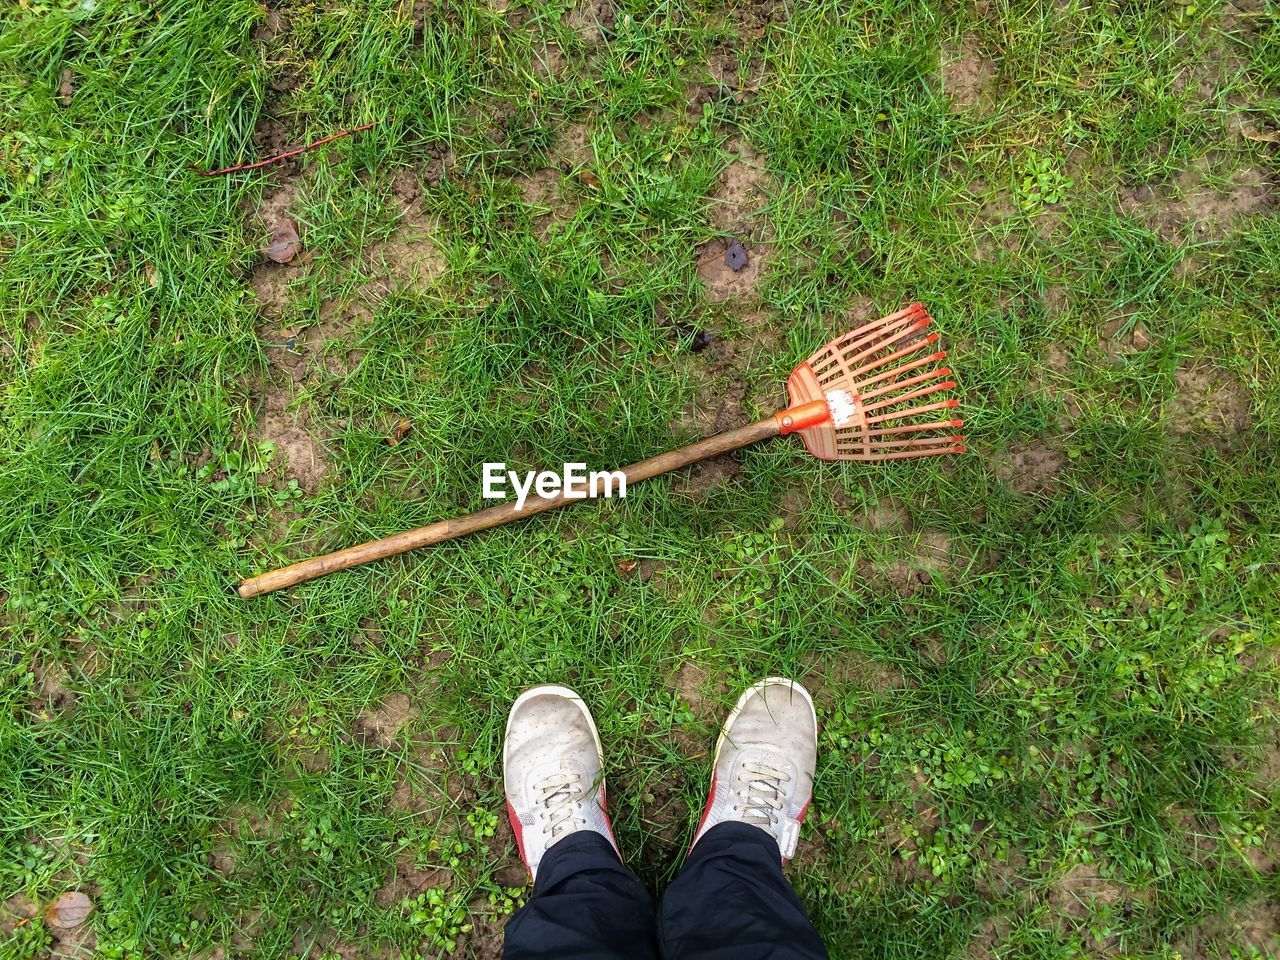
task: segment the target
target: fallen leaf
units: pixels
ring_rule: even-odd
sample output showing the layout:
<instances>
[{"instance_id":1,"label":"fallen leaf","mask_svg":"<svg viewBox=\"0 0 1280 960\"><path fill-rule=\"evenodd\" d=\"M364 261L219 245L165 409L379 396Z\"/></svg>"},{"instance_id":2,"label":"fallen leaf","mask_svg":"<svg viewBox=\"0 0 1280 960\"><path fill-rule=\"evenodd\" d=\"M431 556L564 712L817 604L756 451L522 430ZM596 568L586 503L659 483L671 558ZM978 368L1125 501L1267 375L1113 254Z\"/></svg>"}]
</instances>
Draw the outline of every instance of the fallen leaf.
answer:
<instances>
[{"instance_id":1,"label":"fallen leaf","mask_svg":"<svg viewBox=\"0 0 1280 960\"><path fill-rule=\"evenodd\" d=\"M267 257L277 263L288 263L296 257L301 249L301 242L294 223L290 218L283 218L277 224L270 240L264 251Z\"/></svg>"},{"instance_id":2,"label":"fallen leaf","mask_svg":"<svg viewBox=\"0 0 1280 960\"><path fill-rule=\"evenodd\" d=\"M1247 139L1258 142L1276 143L1280 143L1280 132L1272 131L1265 131L1251 126L1247 126L1241 129L1241 135Z\"/></svg>"},{"instance_id":3,"label":"fallen leaf","mask_svg":"<svg viewBox=\"0 0 1280 960\"><path fill-rule=\"evenodd\" d=\"M69 929L79 926L85 922L93 912L95 908L93 901L85 894L79 891L68 891L60 894L45 908L44 916L46 924L57 929Z\"/></svg>"},{"instance_id":4,"label":"fallen leaf","mask_svg":"<svg viewBox=\"0 0 1280 960\"><path fill-rule=\"evenodd\" d=\"M75 74L70 68L65 68L61 71L60 78L58 96L60 102L65 108L71 104L76 89L74 84Z\"/></svg>"},{"instance_id":5,"label":"fallen leaf","mask_svg":"<svg viewBox=\"0 0 1280 960\"><path fill-rule=\"evenodd\" d=\"M391 433L386 440L387 444L391 446L397 445L412 429L412 424L410 420L401 418L397 421L394 426Z\"/></svg>"},{"instance_id":6,"label":"fallen leaf","mask_svg":"<svg viewBox=\"0 0 1280 960\"><path fill-rule=\"evenodd\" d=\"M595 190L600 188L600 181L592 172L583 170L579 173L579 177L584 184L591 189Z\"/></svg>"},{"instance_id":7,"label":"fallen leaf","mask_svg":"<svg viewBox=\"0 0 1280 960\"><path fill-rule=\"evenodd\" d=\"M637 568L639 561L635 560L628 560L624 561L619 561L617 565L618 572L622 575L627 575L631 573Z\"/></svg>"},{"instance_id":8,"label":"fallen leaf","mask_svg":"<svg viewBox=\"0 0 1280 960\"><path fill-rule=\"evenodd\" d=\"M749 256L747 251L740 242L734 241L726 250L724 256L724 263L734 271L737 272L745 268L749 263Z\"/></svg>"}]
</instances>

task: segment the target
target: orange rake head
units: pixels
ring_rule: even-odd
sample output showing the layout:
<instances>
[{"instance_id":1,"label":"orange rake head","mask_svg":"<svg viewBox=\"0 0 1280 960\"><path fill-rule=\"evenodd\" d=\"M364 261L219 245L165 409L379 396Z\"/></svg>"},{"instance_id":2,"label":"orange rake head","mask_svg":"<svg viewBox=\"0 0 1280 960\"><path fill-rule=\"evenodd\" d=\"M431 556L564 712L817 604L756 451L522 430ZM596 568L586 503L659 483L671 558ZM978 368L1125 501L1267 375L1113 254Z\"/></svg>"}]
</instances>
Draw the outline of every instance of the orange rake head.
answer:
<instances>
[{"instance_id":1,"label":"orange rake head","mask_svg":"<svg viewBox=\"0 0 1280 960\"><path fill-rule=\"evenodd\" d=\"M930 350L939 334L923 332L933 320L918 302L894 314L865 325L832 341L794 369L786 384L792 407L778 415L782 434L799 432L811 454L826 460L878 461L914 458L964 452L963 437L953 432L964 423L959 419L942 419L947 411L960 405L958 399L939 399L936 395L955 387L950 368L939 366L947 352Z\"/></svg>"}]
</instances>

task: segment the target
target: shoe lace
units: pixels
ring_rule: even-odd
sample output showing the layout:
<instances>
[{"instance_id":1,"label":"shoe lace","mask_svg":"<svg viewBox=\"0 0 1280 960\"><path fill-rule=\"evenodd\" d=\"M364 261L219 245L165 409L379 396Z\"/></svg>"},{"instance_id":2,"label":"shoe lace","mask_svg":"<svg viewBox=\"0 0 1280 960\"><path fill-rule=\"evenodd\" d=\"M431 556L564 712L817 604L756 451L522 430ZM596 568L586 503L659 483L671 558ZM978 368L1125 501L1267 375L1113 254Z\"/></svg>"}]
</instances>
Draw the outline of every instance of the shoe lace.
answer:
<instances>
[{"instance_id":1,"label":"shoe lace","mask_svg":"<svg viewBox=\"0 0 1280 960\"><path fill-rule=\"evenodd\" d=\"M733 810L743 820L770 829L777 825L785 800L781 785L792 780L789 775L766 764L748 761L743 763L737 778L739 788Z\"/></svg>"},{"instance_id":2,"label":"shoe lace","mask_svg":"<svg viewBox=\"0 0 1280 960\"><path fill-rule=\"evenodd\" d=\"M542 792L537 802L543 809L544 824L543 833L556 837L567 830L586 825L586 819L580 815L580 808L585 792L581 783L581 776L575 772L548 776L532 786Z\"/></svg>"}]
</instances>

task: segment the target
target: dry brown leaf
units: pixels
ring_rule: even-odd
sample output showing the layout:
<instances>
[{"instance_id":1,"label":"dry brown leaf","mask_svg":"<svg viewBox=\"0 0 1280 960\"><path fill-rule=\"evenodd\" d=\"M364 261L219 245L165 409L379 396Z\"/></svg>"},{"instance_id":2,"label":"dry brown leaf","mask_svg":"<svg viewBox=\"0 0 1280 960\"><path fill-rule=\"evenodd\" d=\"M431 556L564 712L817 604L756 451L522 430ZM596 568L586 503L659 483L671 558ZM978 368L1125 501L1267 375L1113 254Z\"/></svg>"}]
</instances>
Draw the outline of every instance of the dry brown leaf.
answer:
<instances>
[{"instance_id":1,"label":"dry brown leaf","mask_svg":"<svg viewBox=\"0 0 1280 960\"><path fill-rule=\"evenodd\" d=\"M1250 126L1246 126L1241 129L1241 135L1247 139L1257 142L1280 143L1280 131L1266 131Z\"/></svg>"},{"instance_id":2,"label":"dry brown leaf","mask_svg":"<svg viewBox=\"0 0 1280 960\"><path fill-rule=\"evenodd\" d=\"M78 891L67 891L60 894L45 908L44 917L47 925L57 929L70 929L79 926L85 922L96 908L93 902L85 893Z\"/></svg>"},{"instance_id":3,"label":"dry brown leaf","mask_svg":"<svg viewBox=\"0 0 1280 960\"><path fill-rule=\"evenodd\" d=\"M412 424L410 420L401 418L397 421L394 426L391 433L386 440L387 444L392 446L396 445L403 440L406 435L412 430Z\"/></svg>"},{"instance_id":4,"label":"dry brown leaf","mask_svg":"<svg viewBox=\"0 0 1280 960\"><path fill-rule=\"evenodd\" d=\"M589 188L595 190L600 188L600 181L592 172L583 170L579 173L579 177L584 184Z\"/></svg>"},{"instance_id":5,"label":"dry brown leaf","mask_svg":"<svg viewBox=\"0 0 1280 960\"><path fill-rule=\"evenodd\" d=\"M618 561L617 566L618 572L622 575L627 575L635 571L639 564L638 560L627 560L625 561Z\"/></svg>"},{"instance_id":6,"label":"dry brown leaf","mask_svg":"<svg viewBox=\"0 0 1280 960\"><path fill-rule=\"evenodd\" d=\"M301 242L294 223L290 218L282 218L277 224L270 240L264 251L267 257L273 261L282 264L290 262L297 256L301 249Z\"/></svg>"}]
</instances>

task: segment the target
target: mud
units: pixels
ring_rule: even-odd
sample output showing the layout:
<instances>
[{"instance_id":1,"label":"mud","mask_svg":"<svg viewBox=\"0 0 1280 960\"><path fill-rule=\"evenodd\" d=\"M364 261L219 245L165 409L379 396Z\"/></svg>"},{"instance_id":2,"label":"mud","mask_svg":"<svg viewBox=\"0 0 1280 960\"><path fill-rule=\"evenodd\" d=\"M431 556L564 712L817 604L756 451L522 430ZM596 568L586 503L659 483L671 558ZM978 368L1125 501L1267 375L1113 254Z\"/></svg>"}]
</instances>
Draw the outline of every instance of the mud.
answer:
<instances>
[{"instance_id":1,"label":"mud","mask_svg":"<svg viewBox=\"0 0 1280 960\"><path fill-rule=\"evenodd\" d=\"M257 440L272 442L276 448L276 461L283 466L285 478L297 480L300 487L310 493L316 492L329 472L329 460L325 447L310 431L310 416L304 403L291 408L292 391L287 388L271 386L264 391L262 409L257 419Z\"/></svg>"},{"instance_id":2,"label":"mud","mask_svg":"<svg viewBox=\"0 0 1280 960\"><path fill-rule=\"evenodd\" d=\"M955 45L944 45L941 58L941 91L955 106L966 110L993 100L997 68L996 62L982 54L979 42L976 37L968 36Z\"/></svg>"},{"instance_id":3,"label":"mud","mask_svg":"<svg viewBox=\"0 0 1280 960\"><path fill-rule=\"evenodd\" d=\"M1203 162L1177 176L1172 183L1139 185L1121 190L1119 200L1120 210L1139 220L1167 243L1177 245L1226 239L1248 218L1275 208L1275 185L1264 171L1253 168L1239 169L1227 175L1225 185L1211 184L1209 165Z\"/></svg>"},{"instance_id":4,"label":"mud","mask_svg":"<svg viewBox=\"0 0 1280 960\"><path fill-rule=\"evenodd\" d=\"M1067 454L1051 448L1044 440L1036 440L1028 443L1014 446L996 463L996 475L1009 483L1014 492L1021 494L1050 494L1057 488L1059 475L1066 469L1068 462Z\"/></svg>"},{"instance_id":5,"label":"mud","mask_svg":"<svg viewBox=\"0 0 1280 960\"><path fill-rule=\"evenodd\" d=\"M379 704L360 712L356 719L353 732L358 740L386 748L393 747L401 737L402 733L416 721L418 715L410 697L403 693L396 693L389 696Z\"/></svg>"},{"instance_id":6,"label":"mud","mask_svg":"<svg viewBox=\"0 0 1280 960\"><path fill-rule=\"evenodd\" d=\"M715 188L710 195L709 224L718 231L735 236L750 235L754 220L760 213L767 199L770 181L765 169L766 159L764 155L756 152L743 140L736 138L725 145L725 150L735 157L719 175Z\"/></svg>"},{"instance_id":7,"label":"mud","mask_svg":"<svg viewBox=\"0 0 1280 960\"><path fill-rule=\"evenodd\" d=\"M867 505L852 516L853 522L871 532L879 533L902 532L910 529L910 514L904 503L893 498L885 497Z\"/></svg>"},{"instance_id":8,"label":"mud","mask_svg":"<svg viewBox=\"0 0 1280 960\"><path fill-rule=\"evenodd\" d=\"M429 889L449 886L453 874L446 869L418 866L411 851L405 850L399 853L385 881L375 894L374 900L380 907L387 908L395 907L407 899L414 898Z\"/></svg>"},{"instance_id":9,"label":"mud","mask_svg":"<svg viewBox=\"0 0 1280 960\"><path fill-rule=\"evenodd\" d=\"M743 300L754 296L764 263L769 254L768 245L761 243L753 243L746 239L738 239L749 255L748 265L736 271L725 262L725 254L734 239L714 239L699 248L697 254L697 274L706 286L709 298L714 301Z\"/></svg>"},{"instance_id":10,"label":"mud","mask_svg":"<svg viewBox=\"0 0 1280 960\"><path fill-rule=\"evenodd\" d=\"M1230 373L1207 362L1199 362L1180 368L1175 374L1175 396L1165 410L1171 429L1177 437L1206 436L1211 444L1222 450L1251 428L1250 393Z\"/></svg>"},{"instance_id":11,"label":"mud","mask_svg":"<svg viewBox=\"0 0 1280 960\"><path fill-rule=\"evenodd\" d=\"M900 670L890 661L870 657L858 651L844 650L806 654L803 658L805 668L801 680L821 708L829 710L851 694L867 691L881 693L909 685Z\"/></svg>"}]
</instances>

